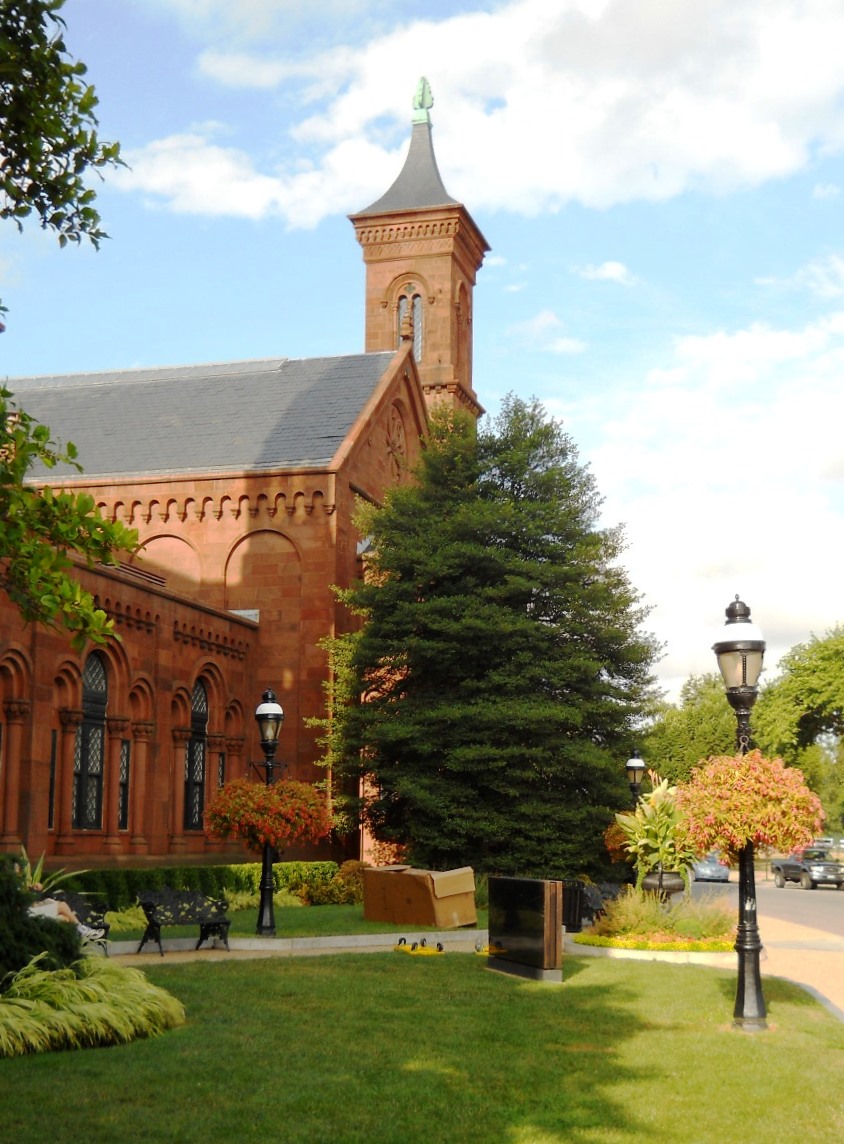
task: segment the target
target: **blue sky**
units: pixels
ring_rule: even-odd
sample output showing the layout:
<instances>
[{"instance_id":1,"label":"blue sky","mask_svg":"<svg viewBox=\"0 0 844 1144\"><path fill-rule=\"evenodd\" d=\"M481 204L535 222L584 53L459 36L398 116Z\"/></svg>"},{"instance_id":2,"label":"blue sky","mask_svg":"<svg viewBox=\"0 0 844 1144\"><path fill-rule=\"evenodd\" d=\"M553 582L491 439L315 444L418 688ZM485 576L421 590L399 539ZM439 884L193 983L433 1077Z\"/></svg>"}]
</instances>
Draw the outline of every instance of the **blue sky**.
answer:
<instances>
[{"instance_id":1,"label":"blue sky","mask_svg":"<svg viewBox=\"0 0 844 1144\"><path fill-rule=\"evenodd\" d=\"M411 98L421 74L432 84L435 149L446 188L469 208L491 246L475 294L475 389L491 414L507 391L537 398L565 423L605 498L604 521L626 527L625 566L652 612L647 625L666 646L658 674L672 695L688 673L713 670L711 644L728 602L739 592L768 639L768 676L787 648L844 621L841 587L844 509L844 0L511 0L438 0L421 7L365 0L66 0L67 48L86 63L98 93L101 137L120 140L130 170L108 174L97 200L110 239L100 249L64 249L35 228L0 233L0 294L10 309L0 347L0 370L7 376L249 358L357 352L363 348L363 263L347 216L384 192L401 167L410 131Z\"/></svg>"}]
</instances>

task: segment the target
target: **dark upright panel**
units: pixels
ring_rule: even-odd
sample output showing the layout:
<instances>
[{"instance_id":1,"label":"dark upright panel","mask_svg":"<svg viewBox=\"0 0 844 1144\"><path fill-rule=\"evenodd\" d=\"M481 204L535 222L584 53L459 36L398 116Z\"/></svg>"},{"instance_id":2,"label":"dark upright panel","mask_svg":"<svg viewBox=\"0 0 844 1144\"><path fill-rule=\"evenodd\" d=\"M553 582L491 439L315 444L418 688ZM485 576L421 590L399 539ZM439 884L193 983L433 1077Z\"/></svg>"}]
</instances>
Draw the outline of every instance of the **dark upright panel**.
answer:
<instances>
[{"instance_id":1,"label":"dark upright panel","mask_svg":"<svg viewBox=\"0 0 844 1144\"><path fill-rule=\"evenodd\" d=\"M498 877L489 877L489 967L541 980L561 981L562 951L562 881Z\"/></svg>"}]
</instances>

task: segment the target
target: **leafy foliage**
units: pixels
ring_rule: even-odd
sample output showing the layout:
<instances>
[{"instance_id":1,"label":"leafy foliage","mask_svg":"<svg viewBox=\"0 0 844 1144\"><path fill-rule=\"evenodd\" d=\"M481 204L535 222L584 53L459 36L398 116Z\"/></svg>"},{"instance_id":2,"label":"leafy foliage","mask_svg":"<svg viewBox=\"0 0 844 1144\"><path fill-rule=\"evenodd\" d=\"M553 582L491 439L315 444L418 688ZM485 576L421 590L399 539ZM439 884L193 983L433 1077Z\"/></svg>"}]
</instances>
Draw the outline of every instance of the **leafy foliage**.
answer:
<instances>
[{"instance_id":1,"label":"leafy foliage","mask_svg":"<svg viewBox=\"0 0 844 1144\"><path fill-rule=\"evenodd\" d=\"M155 1035L184 1023L185 1017L183 1005L164 990L151 984L139 970L123 967L104 959L82 959L69 968L52 972L44 968L43 958L37 957L12 978L0 1000L0 1057L18 1056L27 1053L117 1044Z\"/></svg>"},{"instance_id":2,"label":"leafy foliage","mask_svg":"<svg viewBox=\"0 0 844 1144\"><path fill-rule=\"evenodd\" d=\"M35 213L42 228L54 231L61 246L87 238L96 248L105 236L95 204L95 191L84 183L87 173L120 164L119 144L99 141L95 111L98 101L93 87L85 82L86 65L69 57L63 38L65 24L59 12L66 0L3 0L0 10L0 219L12 219L21 230L25 219Z\"/></svg>"},{"instance_id":3,"label":"leafy foliage","mask_svg":"<svg viewBox=\"0 0 844 1144\"><path fill-rule=\"evenodd\" d=\"M675 783L687 778L696 764L711 756L728 752L735 746L736 726L735 715L727 701L721 676L713 674L691 675L681 688L679 706L664 704L654 720L643 743L643 756L654 770Z\"/></svg>"},{"instance_id":4,"label":"leafy foliage","mask_svg":"<svg viewBox=\"0 0 844 1144\"><path fill-rule=\"evenodd\" d=\"M822 829L823 815L820 800L805 784L802 773L795 768L787 768L780 758L769 759L756 750L743 755L713 757L693 770L689 780L678 788L678 806L685 819L689 839L699 854L716 849L731 863L737 861L739 853L748 842L785 852L807 846Z\"/></svg>"},{"instance_id":5,"label":"leafy foliage","mask_svg":"<svg viewBox=\"0 0 844 1144\"><path fill-rule=\"evenodd\" d=\"M793 647L779 663L780 675L764 688L754 711L754 734L763 751L781 756L787 763L802 770L809 784L821 798L829 823L835 823L844 831L844 627L837 626L824 636Z\"/></svg>"},{"instance_id":6,"label":"leafy foliage","mask_svg":"<svg viewBox=\"0 0 844 1144\"><path fill-rule=\"evenodd\" d=\"M624 848L635 864L637 872L637 889L641 889L642 881L647 874L660 870L681 873L688 888L688 868L698 853L690 839L684 817L679 806L677 788L669 785L668 779L657 782L652 791L642 795L632 813L617 813L614 820L626 838Z\"/></svg>"},{"instance_id":7,"label":"leafy foliage","mask_svg":"<svg viewBox=\"0 0 844 1144\"><path fill-rule=\"evenodd\" d=\"M358 904L363 902L364 891L363 884L363 871L369 863L354 860L350 860L343 863L329 883L319 883L303 884L296 890L304 904L313 906L328 905Z\"/></svg>"},{"instance_id":8,"label":"leafy foliage","mask_svg":"<svg viewBox=\"0 0 844 1144\"><path fill-rule=\"evenodd\" d=\"M19 875L25 886L36 889L43 895L51 889L73 877L74 873L69 873L63 869L49 873L44 872L46 854L42 853L34 869L32 866L25 847L21 845L21 853L18 861ZM75 872L84 873L87 871Z\"/></svg>"},{"instance_id":9,"label":"leafy foliage","mask_svg":"<svg viewBox=\"0 0 844 1144\"><path fill-rule=\"evenodd\" d=\"M255 852L260 852L266 843L277 850L283 850L289 843L297 841L315 841L326 836L331 828L331 820L325 796L309 784L285 779L268 785L243 778L232 780L219 790L206 808L206 834L214 838L239 837Z\"/></svg>"},{"instance_id":10,"label":"leafy foliage","mask_svg":"<svg viewBox=\"0 0 844 1144\"><path fill-rule=\"evenodd\" d=\"M623 545L620 532L596 527L600 498L569 437L537 404L508 397L493 425L479 429L456 413L436 414L415 481L390 490L384 508L364 507L357 521L362 534L372 538L373 553L366 578L340 594L343 601L365 621L361 631L341 642L333 660L341 694L353 701L335 709L326 758L355 791L365 779L361 813L377 839L407 845L412 862L442 868L469 863L478 870L530 874L598 869L603 859L601 832L612 810L626 801L619 765L648 694L655 648L638 629L644 614L618 560Z\"/></svg>"},{"instance_id":11,"label":"leafy foliage","mask_svg":"<svg viewBox=\"0 0 844 1144\"><path fill-rule=\"evenodd\" d=\"M117 564L117 552L135 547L137 532L103 518L88 493L55 492L48 485L39 490L30 483L41 468L52 469L58 462L68 462L79 468L72 443L61 449L51 438L49 429L12 405L10 391L0 388L0 586L19 610L24 620L62 627L71 633L73 646L80 651L88 638L100 644L113 634L113 623L74 576L71 555L82 558L90 568L96 563Z\"/></svg>"}]
</instances>

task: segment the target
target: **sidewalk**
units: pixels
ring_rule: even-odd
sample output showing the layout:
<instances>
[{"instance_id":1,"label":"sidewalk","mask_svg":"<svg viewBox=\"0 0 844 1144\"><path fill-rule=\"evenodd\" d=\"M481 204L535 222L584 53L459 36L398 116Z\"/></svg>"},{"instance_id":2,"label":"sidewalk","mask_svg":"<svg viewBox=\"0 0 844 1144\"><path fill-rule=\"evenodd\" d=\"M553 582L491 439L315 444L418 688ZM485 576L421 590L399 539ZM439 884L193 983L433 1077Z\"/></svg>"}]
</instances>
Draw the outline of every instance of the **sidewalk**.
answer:
<instances>
[{"instance_id":1,"label":"sidewalk","mask_svg":"<svg viewBox=\"0 0 844 1144\"><path fill-rule=\"evenodd\" d=\"M759 916L759 926L763 947L761 966L762 977L773 976L783 977L803 985L837 1017L844 1022L844 939L823 931L767 917Z\"/></svg>"}]
</instances>

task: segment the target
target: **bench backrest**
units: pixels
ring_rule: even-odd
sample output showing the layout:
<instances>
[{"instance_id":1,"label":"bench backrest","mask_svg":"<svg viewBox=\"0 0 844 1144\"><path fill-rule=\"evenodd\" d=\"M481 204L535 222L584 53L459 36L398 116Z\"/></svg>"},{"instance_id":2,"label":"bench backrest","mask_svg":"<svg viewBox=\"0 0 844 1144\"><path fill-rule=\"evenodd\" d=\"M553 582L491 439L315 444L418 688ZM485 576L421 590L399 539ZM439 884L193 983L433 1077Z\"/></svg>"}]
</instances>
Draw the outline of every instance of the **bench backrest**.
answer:
<instances>
[{"instance_id":1,"label":"bench backrest","mask_svg":"<svg viewBox=\"0 0 844 1144\"><path fill-rule=\"evenodd\" d=\"M199 891L164 889L138 892L138 899L149 921L154 921L160 924L188 924L222 919L225 915L228 907L226 901L209 897Z\"/></svg>"}]
</instances>

